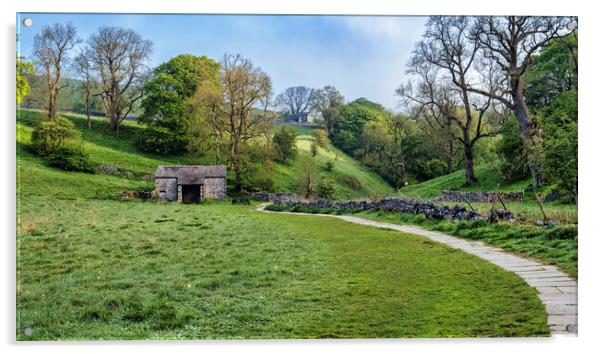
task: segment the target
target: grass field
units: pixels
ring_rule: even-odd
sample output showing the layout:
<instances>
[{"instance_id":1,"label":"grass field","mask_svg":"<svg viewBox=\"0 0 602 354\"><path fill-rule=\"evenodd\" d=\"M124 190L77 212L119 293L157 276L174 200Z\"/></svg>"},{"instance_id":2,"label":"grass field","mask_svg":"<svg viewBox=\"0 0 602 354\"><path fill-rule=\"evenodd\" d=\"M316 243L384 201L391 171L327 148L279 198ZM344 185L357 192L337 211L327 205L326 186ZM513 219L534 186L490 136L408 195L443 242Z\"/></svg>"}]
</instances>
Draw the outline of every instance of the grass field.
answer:
<instances>
[{"instance_id":1,"label":"grass field","mask_svg":"<svg viewBox=\"0 0 602 354\"><path fill-rule=\"evenodd\" d=\"M52 339L229 338L322 338L528 336L548 334L544 309L535 292L518 277L480 259L415 236L353 224L327 218L264 214L245 207L219 203L192 205L76 199L70 200L31 196L22 199L18 240L17 328L32 327L33 337L18 335L19 339L48 340Z\"/></svg>"}]
</instances>

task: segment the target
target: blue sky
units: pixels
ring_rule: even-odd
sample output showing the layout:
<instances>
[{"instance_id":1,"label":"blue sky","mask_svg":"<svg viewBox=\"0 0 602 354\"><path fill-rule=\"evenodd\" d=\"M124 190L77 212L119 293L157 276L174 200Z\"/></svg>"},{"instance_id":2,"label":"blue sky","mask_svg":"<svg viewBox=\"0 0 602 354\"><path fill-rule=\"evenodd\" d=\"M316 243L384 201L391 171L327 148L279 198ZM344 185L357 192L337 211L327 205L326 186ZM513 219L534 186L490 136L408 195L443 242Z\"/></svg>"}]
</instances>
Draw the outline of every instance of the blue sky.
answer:
<instances>
[{"instance_id":1,"label":"blue sky","mask_svg":"<svg viewBox=\"0 0 602 354\"><path fill-rule=\"evenodd\" d=\"M254 64L260 67L271 76L275 95L290 86L302 85L317 88L332 84L339 89L348 101L361 97L379 102L389 109L398 111L398 100L393 93L400 83L406 82L405 67L415 43L420 39L426 18L421 17L317 16L233 15L113 14L50 14L20 13L20 19L29 18L33 20L32 27L25 27L19 22L20 39L20 54L30 58L33 38L43 25L70 21L76 26L80 37L85 39L103 25L116 25L133 29L155 44L150 66L155 66L180 53L203 54L220 61L224 53L240 53L251 59Z\"/></svg>"}]
</instances>

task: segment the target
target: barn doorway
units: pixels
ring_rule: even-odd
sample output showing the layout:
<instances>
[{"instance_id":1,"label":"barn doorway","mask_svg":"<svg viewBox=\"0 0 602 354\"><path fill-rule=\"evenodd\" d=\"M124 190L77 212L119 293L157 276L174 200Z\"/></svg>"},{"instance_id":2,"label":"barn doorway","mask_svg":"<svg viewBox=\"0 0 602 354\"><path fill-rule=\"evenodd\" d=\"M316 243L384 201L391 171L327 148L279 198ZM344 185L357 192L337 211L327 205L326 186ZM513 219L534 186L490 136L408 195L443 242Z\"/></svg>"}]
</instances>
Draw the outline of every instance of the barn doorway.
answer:
<instances>
[{"instance_id":1,"label":"barn doorway","mask_svg":"<svg viewBox=\"0 0 602 354\"><path fill-rule=\"evenodd\" d=\"M201 193L202 189L202 185L182 185L182 203L189 204L194 203L198 203L202 202Z\"/></svg>"}]
</instances>

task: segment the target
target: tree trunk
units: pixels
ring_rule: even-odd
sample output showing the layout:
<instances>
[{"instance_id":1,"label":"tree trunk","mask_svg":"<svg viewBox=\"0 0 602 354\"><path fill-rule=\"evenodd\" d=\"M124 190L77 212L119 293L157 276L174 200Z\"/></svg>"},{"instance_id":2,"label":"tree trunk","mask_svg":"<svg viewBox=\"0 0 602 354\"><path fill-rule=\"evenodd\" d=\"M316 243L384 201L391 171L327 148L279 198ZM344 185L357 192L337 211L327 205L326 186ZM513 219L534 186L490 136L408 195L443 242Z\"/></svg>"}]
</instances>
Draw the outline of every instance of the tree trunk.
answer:
<instances>
[{"instance_id":1,"label":"tree trunk","mask_svg":"<svg viewBox=\"0 0 602 354\"><path fill-rule=\"evenodd\" d=\"M49 97L48 114L48 118L52 120L53 119L55 118L56 114L56 90L52 87L49 91Z\"/></svg>"},{"instance_id":2,"label":"tree trunk","mask_svg":"<svg viewBox=\"0 0 602 354\"><path fill-rule=\"evenodd\" d=\"M514 105L514 112L519 123L522 142L528 159L528 164L533 180L533 186L536 188L542 186L544 181L544 177L541 165L541 159L542 159L540 147L542 138L540 129L537 121L530 119L528 109L523 96L523 86L521 78L514 78L512 81L512 97Z\"/></svg>"},{"instance_id":3,"label":"tree trunk","mask_svg":"<svg viewBox=\"0 0 602 354\"><path fill-rule=\"evenodd\" d=\"M473 185L477 180L474 171L474 160L473 147L469 144L464 144L464 151L465 167L466 185Z\"/></svg>"}]
</instances>

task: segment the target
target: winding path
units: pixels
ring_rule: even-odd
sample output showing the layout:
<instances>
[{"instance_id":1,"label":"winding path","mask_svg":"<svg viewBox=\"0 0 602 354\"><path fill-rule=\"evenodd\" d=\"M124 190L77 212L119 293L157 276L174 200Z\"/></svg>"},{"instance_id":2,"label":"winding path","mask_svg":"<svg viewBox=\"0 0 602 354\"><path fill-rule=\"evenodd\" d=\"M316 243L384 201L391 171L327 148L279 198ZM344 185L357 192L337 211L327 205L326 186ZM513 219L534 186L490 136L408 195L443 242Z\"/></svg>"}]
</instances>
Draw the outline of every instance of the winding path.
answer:
<instances>
[{"instance_id":1,"label":"winding path","mask_svg":"<svg viewBox=\"0 0 602 354\"><path fill-rule=\"evenodd\" d=\"M296 213L286 212L273 212L265 210L267 203L259 206L256 210L264 212L331 217L354 223L399 231L423 236L435 241L476 256L488 261L508 271L515 273L529 285L537 290L539 297L545 306L548 317L547 322L553 336L567 335L576 336L578 327L577 322L577 282L566 274L560 271L554 266L547 265L509 253L499 248L486 245L480 241L467 240L414 226L394 224L369 220L353 216L341 215Z\"/></svg>"}]
</instances>

